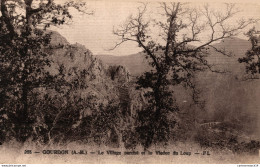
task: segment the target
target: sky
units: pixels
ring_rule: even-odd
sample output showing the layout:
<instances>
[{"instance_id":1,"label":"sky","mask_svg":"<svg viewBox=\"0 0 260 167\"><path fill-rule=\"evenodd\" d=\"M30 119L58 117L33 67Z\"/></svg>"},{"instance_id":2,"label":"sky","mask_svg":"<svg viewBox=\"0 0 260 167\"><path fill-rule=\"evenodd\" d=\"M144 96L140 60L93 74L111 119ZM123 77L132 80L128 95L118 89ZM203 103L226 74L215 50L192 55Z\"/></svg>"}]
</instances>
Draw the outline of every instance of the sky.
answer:
<instances>
[{"instance_id":1,"label":"sky","mask_svg":"<svg viewBox=\"0 0 260 167\"><path fill-rule=\"evenodd\" d=\"M141 5L141 3L137 1L127 1L111 0L107 1L101 0L88 0L86 2L89 10L93 10L95 15L81 15L77 13L72 14L74 15L73 22L69 25L63 26L55 29L62 35L71 43L79 43L85 45L92 53L96 55L101 54L106 54L118 56L133 54L140 52L142 48L139 48L135 42L129 42L125 43L113 50L111 50L119 40L118 37L113 34L113 28L114 28L124 23L129 16L129 15L137 13L137 7ZM245 17L243 18L251 17L260 19L260 2L252 0L250 2L236 1L232 2L238 2L236 6L242 10L237 16L239 18ZM148 13L150 18L155 19L158 15L158 2L152 1L151 0L148 2L149 8ZM207 3L212 6L221 11L223 6L223 2L229 2L229 0L218 0L218 2L209 2L205 1L194 1L190 4L201 5ZM255 26L260 30L260 25L259 23ZM246 37L240 36L242 38Z\"/></svg>"}]
</instances>

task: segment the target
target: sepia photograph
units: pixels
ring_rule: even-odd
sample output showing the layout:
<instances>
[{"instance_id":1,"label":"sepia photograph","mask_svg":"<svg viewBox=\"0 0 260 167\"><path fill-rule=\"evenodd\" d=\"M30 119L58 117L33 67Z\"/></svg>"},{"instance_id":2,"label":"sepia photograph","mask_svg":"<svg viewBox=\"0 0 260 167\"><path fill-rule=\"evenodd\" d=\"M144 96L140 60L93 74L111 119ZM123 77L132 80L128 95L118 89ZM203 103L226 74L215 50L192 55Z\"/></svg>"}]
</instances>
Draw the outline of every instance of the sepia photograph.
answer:
<instances>
[{"instance_id":1,"label":"sepia photograph","mask_svg":"<svg viewBox=\"0 0 260 167\"><path fill-rule=\"evenodd\" d=\"M233 1L227 0L211 1L125 0L0 0L0 164L7 164L260 164L260 1Z\"/></svg>"}]
</instances>

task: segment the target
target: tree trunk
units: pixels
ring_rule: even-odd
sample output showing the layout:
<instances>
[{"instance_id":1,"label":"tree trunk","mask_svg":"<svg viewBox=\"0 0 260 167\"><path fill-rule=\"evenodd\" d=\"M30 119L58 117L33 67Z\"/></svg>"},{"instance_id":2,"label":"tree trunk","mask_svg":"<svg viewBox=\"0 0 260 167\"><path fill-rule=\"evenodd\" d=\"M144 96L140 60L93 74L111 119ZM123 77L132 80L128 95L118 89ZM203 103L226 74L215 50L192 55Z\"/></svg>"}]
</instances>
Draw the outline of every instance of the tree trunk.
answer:
<instances>
[{"instance_id":1,"label":"tree trunk","mask_svg":"<svg viewBox=\"0 0 260 167\"><path fill-rule=\"evenodd\" d=\"M21 119L25 121L27 121L28 117L28 89L26 83L23 85L22 92L22 96L21 100L23 105L23 108L21 114Z\"/></svg>"},{"instance_id":2,"label":"tree trunk","mask_svg":"<svg viewBox=\"0 0 260 167\"><path fill-rule=\"evenodd\" d=\"M26 84L24 84L22 88L22 95L21 99L22 107L18 112L18 128L17 126L18 130L18 140L22 142L25 142L28 138L30 135L30 123L28 115L28 90Z\"/></svg>"},{"instance_id":3,"label":"tree trunk","mask_svg":"<svg viewBox=\"0 0 260 167\"><path fill-rule=\"evenodd\" d=\"M260 75L260 56L258 55L257 54L258 60L258 72Z\"/></svg>"}]
</instances>

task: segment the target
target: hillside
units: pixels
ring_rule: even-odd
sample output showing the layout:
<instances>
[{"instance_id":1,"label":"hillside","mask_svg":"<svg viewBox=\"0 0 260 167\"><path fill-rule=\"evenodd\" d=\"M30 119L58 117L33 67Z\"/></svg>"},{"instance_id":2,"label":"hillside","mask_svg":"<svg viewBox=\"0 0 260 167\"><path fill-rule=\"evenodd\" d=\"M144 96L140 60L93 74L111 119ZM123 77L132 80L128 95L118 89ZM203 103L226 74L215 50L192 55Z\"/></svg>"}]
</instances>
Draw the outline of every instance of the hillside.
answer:
<instances>
[{"instance_id":1,"label":"hillside","mask_svg":"<svg viewBox=\"0 0 260 167\"><path fill-rule=\"evenodd\" d=\"M231 121L238 124L243 124L249 133L256 133L260 138L260 132L256 130L260 127L260 113L259 115L260 105L258 96L260 93L260 80L243 81L245 74L245 69L244 65L238 62L238 58L243 57L246 51L251 46L249 41L237 38L233 38L231 39L226 39L214 45L217 48L232 52L233 56L230 57L222 55L213 49L209 49L209 56L207 59L210 64L214 64L214 70L227 71L225 74L214 73L207 71L197 74L196 81L199 88L202 92L201 95L202 99L206 101L205 111L201 111L193 115L201 121L205 120L224 121ZM150 68L148 64L144 59L144 53L139 53L134 55L124 56L97 55L97 57L109 64L114 65L123 65L134 75L139 75ZM189 99L189 91L182 88L176 88L175 93L178 97L180 105L183 110L196 110L190 108L191 103L191 99ZM241 123L240 121L244 121L246 123Z\"/></svg>"},{"instance_id":2,"label":"hillside","mask_svg":"<svg viewBox=\"0 0 260 167\"><path fill-rule=\"evenodd\" d=\"M129 76L128 78L129 72L123 67L118 67L122 70L117 70L114 75L119 79L112 79L109 65L105 64L100 60L93 55L90 50L86 49L83 45L77 43L75 44L69 44L65 38L56 32L52 32L51 48L49 50L51 54L51 58L53 62L49 70L53 75L58 73L61 66L64 68L64 73L66 73L65 78L68 82L78 77L78 79L86 78L82 82L86 83L86 88L81 90L80 93L83 96L89 95L93 95L98 103L103 103L111 99L117 99L116 87L124 83L129 81ZM86 73L83 78L82 73Z\"/></svg>"},{"instance_id":3,"label":"hillside","mask_svg":"<svg viewBox=\"0 0 260 167\"><path fill-rule=\"evenodd\" d=\"M62 79L63 79L61 84L67 84L59 89L52 88L42 89L39 90L39 98L42 102L42 106L38 111L45 117L38 117L40 124L45 124L44 128L48 127L51 130L49 136L44 136L45 140L53 138L52 140L62 140L69 141L74 140L87 140L87 137L94 141L93 135L100 132L92 132L97 129L91 127L95 125L97 117L105 110L107 106L112 106L116 108L125 108L124 98L128 98L128 89L121 89L130 81L129 72L122 66L110 66L105 64L97 58L84 46L78 43L74 44L68 43L66 39L56 32L52 32L52 38L50 47L45 49L49 54L51 62L52 62L50 67L46 67L46 70L53 76L57 75ZM99 126L107 126L102 118ZM117 109L113 109L113 113L110 114L120 114L116 113ZM105 132L110 133L114 129L109 129ZM90 120L94 122L93 124L89 123ZM114 117L114 119L121 119L118 117ZM66 134L62 133L66 130ZM83 135L85 138L81 139ZM60 134L64 139L59 136ZM59 120L56 123L55 120ZM59 84L58 82L54 84Z\"/></svg>"},{"instance_id":4,"label":"hillside","mask_svg":"<svg viewBox=\"0 0 260 167\"><path fill-rule=\"evenodd\" d=\"M136 76L137 76L141 74L145 71L146 71L151 68L150 67L147 63L145 59L145 55L142 53L136 53L138 54L134 54L126 56L121 56L103 55L97 55L97 58L101 59L103 62L109 65L121 65L125 67L130 71L131 75Z\"/></svg>"},{"instance_id":5,"label":"hillside","mask_svg":"<svg viewBox=\"0 0 260 167\"><path fill-rule=\"evenodd\" d=\"M237 38L227 39L215 45L215 47L219 48L224 49L233 53L233 56L229 57L221 55L213 50L210 50L210 55L208 61L213 64L216 64L215 69L224 70L228 72L224 74L220 74L209 72L203 72L197 76L197 80L202 90L204 90L202 94L205 99L207 99L207 103L206 108L210 118L213 118L217 120L222 120L231 121L238 124L243 125L248 132L256 134L260 137L260 133L258 129L260 126L259 119L260 121L260 105L259 101L260 87L260 80L244 80L245 76L246 76L244 63L243 65L238 62L238 58L243 57L245 53L250 46L250 42L248 41Z\"/></svg>"}]
</instances>

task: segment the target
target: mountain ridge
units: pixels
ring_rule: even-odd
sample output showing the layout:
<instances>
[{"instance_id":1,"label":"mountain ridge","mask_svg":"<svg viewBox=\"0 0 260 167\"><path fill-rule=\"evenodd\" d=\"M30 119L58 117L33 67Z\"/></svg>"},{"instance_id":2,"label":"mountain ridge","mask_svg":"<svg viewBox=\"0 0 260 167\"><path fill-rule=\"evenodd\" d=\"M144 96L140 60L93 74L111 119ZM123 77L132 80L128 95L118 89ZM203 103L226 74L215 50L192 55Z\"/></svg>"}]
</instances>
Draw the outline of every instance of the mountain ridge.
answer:
<instances>
[{"instance_id":1,"label":"mountain ridge","mask_svg":"<svg viewBox=\"0 0 260 167\"><path fill-rule=\"evenodd\" d=\"M146 71L148 71L152 69L147 62L145 58L145 53L141 52L124 56L116 56L107 54L103 54L95 55L104 62L109 65L120 65L124 66L129 70L132 75L137 76L141 74ZM234 38L228 38L220 42L213 45L214 46L218 48L222 48L224 47L228 50L233 52L233 53L237 58L243 56L241 53L245 52L250 46L250 42L247 40L242 39L237 37L232 37ZM221 56L220 54L216 54L212 48L209 50L214 53L212 54L211 52L209 58L209 62L220 63L221 60L224 62L226 61L230 61L232 60L234 64L235 61L228 57L222 56L223 57L219 60L217 56ZM218 62L215 61L218 59Z\"/></svg>"}]
</instances>

